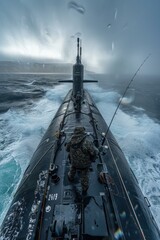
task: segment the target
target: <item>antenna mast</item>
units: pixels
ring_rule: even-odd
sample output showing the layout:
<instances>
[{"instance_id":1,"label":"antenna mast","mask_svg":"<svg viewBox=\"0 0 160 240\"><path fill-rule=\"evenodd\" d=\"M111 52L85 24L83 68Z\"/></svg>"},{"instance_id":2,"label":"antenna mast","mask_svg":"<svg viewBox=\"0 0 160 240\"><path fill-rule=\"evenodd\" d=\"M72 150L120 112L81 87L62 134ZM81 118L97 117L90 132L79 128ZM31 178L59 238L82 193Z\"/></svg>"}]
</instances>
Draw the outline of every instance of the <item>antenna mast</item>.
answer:
<instances>
[{"instance_id":1,"label":"antenna mast","mask_svg":"<svg viewBox=\"0 0 160 240\"><path fill-rule=\"evenodd\" d=\"M77 38L77 56L76 61L77 63L81 63L81 50L82 52L81 47L81 43L79 38Z\"/></svg>"}]
</instances>

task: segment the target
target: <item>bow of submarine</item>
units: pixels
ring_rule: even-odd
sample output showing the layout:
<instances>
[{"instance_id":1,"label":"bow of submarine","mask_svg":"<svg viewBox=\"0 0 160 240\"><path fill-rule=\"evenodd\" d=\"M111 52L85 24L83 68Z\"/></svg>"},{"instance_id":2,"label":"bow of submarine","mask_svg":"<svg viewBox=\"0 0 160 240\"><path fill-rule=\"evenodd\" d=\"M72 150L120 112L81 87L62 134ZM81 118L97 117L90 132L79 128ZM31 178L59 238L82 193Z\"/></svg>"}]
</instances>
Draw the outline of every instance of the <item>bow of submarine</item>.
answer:
<instances>
[{"instance_id":1,"label":"bow of submarine","mask_svg":"<svg viewBox=\"0 0 160 240\"><path fill-rule=\"evenodd\" d=\"M147 204L146 200L139 187L136 179L126 160L124 155L121 149L107 125L95 104L88 91L83 89L82 82L79 86L75 85L68 93L50 124L46 132L32 158L25 172L22 180L2 225L0 235L1 239L26 239L31 240L35 239L48 240L68 239L75 240L114 240L118 239L127 240L160 240L160 233ZM92 138L97 148L101 149L97 157L96 161L92 163L89 174L90 182L87 195L82 195L78 172L73 183L69 182L67 175L70 166L68 158L68 154L65 149L65 144L72 134L76 126L84 126L88 135ZM84 71L79 58L73 68L75 81L79 81L76 69ZM104 132L108 132L104 140Z\"/></svg>"},{"instance_id":2,"label":"bow of submarine","mask_svg":"<svg viewBox=\"0 0 160 240\"><path fill-rule=\"evenodd\" d=\"M68 156L65 147L65 143L74 131L75 126L84 125L87 133L96 141L97 147L101 146L102 137L101 133L107 131L107 126L104 120L89 94L85 89L84 96L81 112L74 111L74 103L72 99L72 89L67 95L50 125L32 158L30 164L26 170L21 183L15 196L12 204L2 226L1 235L11 240L13 236L18 239L117 239L159 239L159 232L148 208L148 206L140 190L137 182L127 163L125 158L120 148L110 130L104 144L109 148L104 152L100 152L98 158L92 164L90 171L90 183L87 195L83 197L81 194L81 187L77 176L73 183L70 183L67 177L69 166ZM99 181L99 173L103 171L103 181Z\"/></svg>"}]
</instances>

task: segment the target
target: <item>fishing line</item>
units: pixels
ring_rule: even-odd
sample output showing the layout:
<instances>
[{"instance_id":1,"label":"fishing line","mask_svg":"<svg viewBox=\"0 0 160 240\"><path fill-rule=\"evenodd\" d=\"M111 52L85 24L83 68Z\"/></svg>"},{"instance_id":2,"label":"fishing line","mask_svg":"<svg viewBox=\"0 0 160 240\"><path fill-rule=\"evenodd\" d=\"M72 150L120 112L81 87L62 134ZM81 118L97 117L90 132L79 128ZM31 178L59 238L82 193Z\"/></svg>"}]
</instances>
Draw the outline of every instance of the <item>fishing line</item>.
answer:
<instances>
[{"instance_id":1,"label":"fishing line","mask_svg":"<svg viewBox=\"0 0 160 240\"><path fill-rule=\"evenodd\" d=\"M104 136L102 143L102 147L104 143L106 138L111 126L117 112L120 106L125 95L131 84L142 67L149 58L151 56L151 52L143 61L140 65L135 73L129 82L126 88L125 89L125 90L119 102L113 115L109 125L107 131Z\"/></svg>"}]
</instances>

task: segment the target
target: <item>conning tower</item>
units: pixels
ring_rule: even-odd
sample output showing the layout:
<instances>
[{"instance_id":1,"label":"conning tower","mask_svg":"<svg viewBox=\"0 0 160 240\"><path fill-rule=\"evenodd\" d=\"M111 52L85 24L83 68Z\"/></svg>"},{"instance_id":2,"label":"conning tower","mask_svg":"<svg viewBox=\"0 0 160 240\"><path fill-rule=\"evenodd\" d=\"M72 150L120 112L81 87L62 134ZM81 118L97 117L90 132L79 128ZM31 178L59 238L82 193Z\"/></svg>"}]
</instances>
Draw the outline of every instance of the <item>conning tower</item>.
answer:
<instances>
[{"instance_id":1,"label":"conning tower","mask_svg":"<svg viewBox=\"0 0 160 240\"><path fill-rule=\"evenodd\" d=\"M81 105L81 102L83 98L83 83L84 71L84 67L82 63L81 64L82 49L81 45L80 40L81 39L77 38L77 53L76 62L73 66L73 97L75 101L76 105Z\"/></svg>"}]
</instances>

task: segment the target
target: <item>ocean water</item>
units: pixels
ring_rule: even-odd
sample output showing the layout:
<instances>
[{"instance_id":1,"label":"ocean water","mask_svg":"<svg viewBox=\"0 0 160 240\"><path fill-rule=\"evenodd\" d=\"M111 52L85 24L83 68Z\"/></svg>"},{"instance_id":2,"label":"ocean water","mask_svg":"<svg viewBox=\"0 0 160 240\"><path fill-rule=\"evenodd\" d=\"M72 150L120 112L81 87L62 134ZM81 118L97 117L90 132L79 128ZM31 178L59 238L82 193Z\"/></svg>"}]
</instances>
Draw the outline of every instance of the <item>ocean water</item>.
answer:
<instances>
[{"instance_id":1,"label":"ocean water","mask_svg":"<svg viewBox=\"0 0 160 240\"><path fill-rule=\"evenodd\" d=\"M0 226L9 207L15 192L26 168L36 148L63 99L71 87L71 84L57 84L59 79L69 79L71 76L63 74L50 74L46 75L30 74L0 74ZM159 112L160 106L160 94L158 91L160 82L158 77L148 76L137 76L130 88L129 88L111 125L111 129L124 153L138 181L143 194L147 197L151 205L151 211L160 229L160 116ZM99 84L86 84L85 86L89 91L99 109L107 123L109 125L116 108L126 87L130 80L130 76L117 76L95 75L91 77L99 80Z\"/></svg>"}]
</instances>

